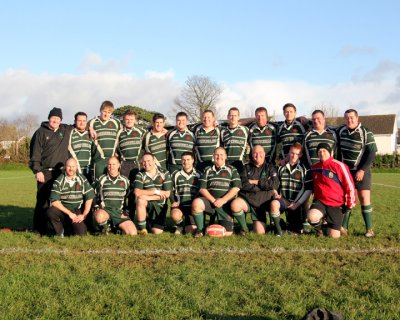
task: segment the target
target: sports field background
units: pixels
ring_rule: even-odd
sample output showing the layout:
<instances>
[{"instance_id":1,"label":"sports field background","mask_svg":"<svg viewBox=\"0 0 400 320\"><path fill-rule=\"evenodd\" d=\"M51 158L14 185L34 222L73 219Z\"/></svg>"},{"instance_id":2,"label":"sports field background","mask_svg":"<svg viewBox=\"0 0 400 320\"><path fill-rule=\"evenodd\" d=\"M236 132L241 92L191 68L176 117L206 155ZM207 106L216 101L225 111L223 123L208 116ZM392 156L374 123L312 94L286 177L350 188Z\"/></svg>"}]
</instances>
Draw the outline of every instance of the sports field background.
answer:
<instances>
[{"instance_id":1,"label":"sports field background","mask_svg":"<svg viewBox=\"0 0 400 320\"><path fill-rule=\"evenodd\" d=\"M177 236L167 233L160 236L134 237L111 235L107 237L95 236L63 238L39 237L29 232L0 233L0 305L3 319L41 318L46 319L94 319L99 318L118 319L299 319L310 309L319 306L340 312L348 319L398 319L400 312L400 253L399 218L400 174L381 173L373 175L374 228L377 236L371 240L363 237L364 227L358 205L349 224L351 236L337 240L310 236L277 238L271 235L261 236L253 235L220 239L210 238L194 239L189 236ZM0 170L0 227L30 228L35 198L35 182L30 170Z\"/></svg>"}]
</instances>

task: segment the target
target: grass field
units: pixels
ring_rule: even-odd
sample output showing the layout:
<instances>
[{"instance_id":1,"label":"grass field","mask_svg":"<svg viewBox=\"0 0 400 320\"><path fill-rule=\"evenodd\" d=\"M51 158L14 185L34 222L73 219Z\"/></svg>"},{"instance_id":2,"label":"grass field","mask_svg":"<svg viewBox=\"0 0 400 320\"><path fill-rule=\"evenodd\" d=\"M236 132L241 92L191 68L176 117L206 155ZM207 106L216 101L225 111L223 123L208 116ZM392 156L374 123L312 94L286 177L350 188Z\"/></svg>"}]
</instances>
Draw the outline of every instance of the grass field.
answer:
<instances>
[{"instance_id":1,"label":"grass field","mask_svg":"<svg viewBox=\"0 0 400 320\"><path fill-rule=\"evenodd\" d=\"M378 173L373 176L374 225L377 236L373 239L363 238L364 228L359 208L355 210L350 223L351 236L337 240L310 236L277 238L271 235L224 238L220 239L210 238L194 239L189 236L177 236L167 233L160 236L136 237L132 238L116 235L105 237L95 236L63 238L39 237L29 232L0 233L0 305L3 319L41 318L46 319L66 318L93 319L299 319L310 309L319 306L340 312L348 319L398 319L400 312L400 244L398 212L400 212L400 174ZM28 170L0 170L0 227L30 228L35 197L35 181Z\"/></svg>"}]
</instances>

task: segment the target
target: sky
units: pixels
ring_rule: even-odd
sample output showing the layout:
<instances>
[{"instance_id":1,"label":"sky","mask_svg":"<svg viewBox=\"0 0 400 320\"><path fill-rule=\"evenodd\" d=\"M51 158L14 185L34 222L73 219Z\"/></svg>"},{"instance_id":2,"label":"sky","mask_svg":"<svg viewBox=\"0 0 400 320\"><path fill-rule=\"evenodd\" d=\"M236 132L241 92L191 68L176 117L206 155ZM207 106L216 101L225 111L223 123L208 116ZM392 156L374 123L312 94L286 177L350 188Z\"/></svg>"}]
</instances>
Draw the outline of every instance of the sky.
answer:
<instances>
[{"instance_id":1,"label":"sky","mask_svg":"<svg viewBox=\"0 0 400 320\"><path fill-rule=\"evenodd\" d=\"M243 117L252 115L256 107L264 106L279 119L284 103L291 102L297 106L298 114L309 116L313 110L322 106L334 108L341 115L350 107L358 110L361 115L396 113L400 118L400 39L399 24L400 1L343 0L328 1L210 0L194 1L187 0L109 1L40 1L3 0L0 15L1 58L0 63L0 118L13 119L28 113L45 120L51 107L62 107L65 123L72 123L74 113L85 110L90 117L97 116L101 101L112 100L115 106L134 105L161 112L173 119L172 107L188 77L195 75L206 76L223 87L223 92L217 105L219 114L224 115L231 106L239 107Z\"/></svg>"}]
</instances>

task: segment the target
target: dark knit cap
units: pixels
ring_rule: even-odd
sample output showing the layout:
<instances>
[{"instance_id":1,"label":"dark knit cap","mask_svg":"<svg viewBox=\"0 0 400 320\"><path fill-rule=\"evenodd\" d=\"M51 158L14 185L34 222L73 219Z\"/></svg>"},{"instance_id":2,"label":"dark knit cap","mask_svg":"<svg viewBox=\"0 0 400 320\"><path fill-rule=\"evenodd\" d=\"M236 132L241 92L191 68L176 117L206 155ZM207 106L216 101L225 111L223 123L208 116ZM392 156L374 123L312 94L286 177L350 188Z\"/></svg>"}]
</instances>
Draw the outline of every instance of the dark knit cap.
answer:
<instances>
[{"instance_id":1,"label":"dark knit cap","mask_svg":"<svg viewBox=\"0 0 400 320\"><path fill-rule=\"evenodd\" d=\"M325 143L319 143L317 147L317 151L318 153L320 149L326 149L330 154L332 153L332 149L329 144Z\"/></svg>"},{"instance_id":2,"label":"dark knit cap","mask_svg":"<svg viewBox=\"0 0 400 320\"><path fill-rule=\"evenodd\" d=\"M55 116L60 118L61 120L62 118L62 110L59 108L54 107L49 113L48 118L49 119L51 118L49 117Z\"/></svg>"}]
</instances>

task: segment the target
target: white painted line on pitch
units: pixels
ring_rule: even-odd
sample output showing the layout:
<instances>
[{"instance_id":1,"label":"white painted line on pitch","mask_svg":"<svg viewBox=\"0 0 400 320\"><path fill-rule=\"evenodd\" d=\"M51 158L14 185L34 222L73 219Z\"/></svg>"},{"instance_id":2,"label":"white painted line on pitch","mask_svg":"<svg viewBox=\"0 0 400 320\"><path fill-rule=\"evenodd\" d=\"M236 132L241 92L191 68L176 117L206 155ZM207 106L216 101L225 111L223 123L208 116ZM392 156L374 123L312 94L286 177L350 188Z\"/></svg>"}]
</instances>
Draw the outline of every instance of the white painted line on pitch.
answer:
<instances>
[{"instance_id":1,"label":"white painted line on pitch","mask_svg":"<svg viewBox=\"0 0 400 320\"><path fill-rule=\"evenodd\" d=\"M267 253L271 254L298 253L310 254L323 253L334 254L332 253L347 254L367 254L376 253L380 254L385 253L392 253L396 254L400 253L400 247L376 248L358 248L344 249L336 248L330 249L318 248L302 249L298 248L288 249L282 247L278 247L266 249L243 249L237 248L205 249L181 248L173 249L153 249L131 250L97 249L90 250L52 249L29 249L16 247L14 248L6 248L0 249L0 254L30 254L41 255L45 254L68 255L130 255L134 256L139 255L143 256L160 255L195 254L256 254Z\"/></svg>"},{"instance_id":2,"label":"white painted line on pitch","mask_svg":"<svg viewBox=\"0 0 400 320\"><path fill-rule=\"evenodd\" d=\"M400 190L400 187L399 186L389 185L378 183L371 183L374 185L384 186L384 187L399 188Z\"/></svg>"}]
</instances>

